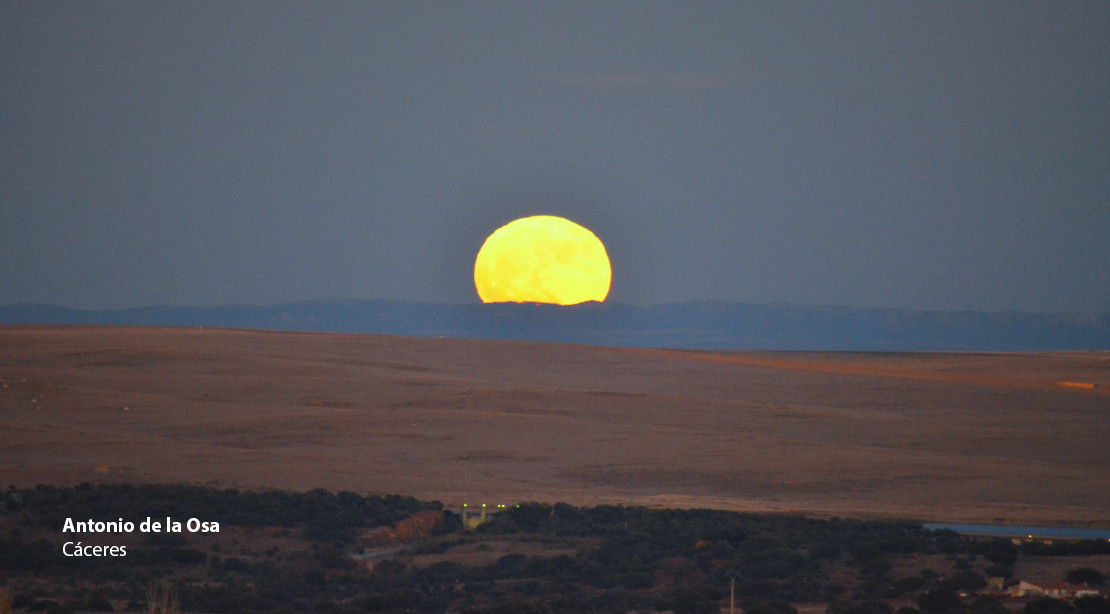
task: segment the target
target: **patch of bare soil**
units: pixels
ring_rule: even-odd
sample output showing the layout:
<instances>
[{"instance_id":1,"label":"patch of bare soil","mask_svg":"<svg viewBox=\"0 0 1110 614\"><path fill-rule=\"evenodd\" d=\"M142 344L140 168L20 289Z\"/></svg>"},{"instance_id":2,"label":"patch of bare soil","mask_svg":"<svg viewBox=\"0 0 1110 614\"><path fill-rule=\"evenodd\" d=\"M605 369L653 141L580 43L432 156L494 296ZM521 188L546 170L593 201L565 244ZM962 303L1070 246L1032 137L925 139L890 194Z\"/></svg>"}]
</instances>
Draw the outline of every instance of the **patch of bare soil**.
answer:
<instances>
[{"instance_id":1,"label":"patch of bare soil","mask_svg":"<svg viewBox=\"0 0 1110 614\"><path fill-rule=\"evenodd\" d=\"M92 481L182 482L228 486L402 493L452 504L560 500L579 504L616 503L950 521L1110 527L1110 352L990 354L724 353L641 350L515 342L176 328L0 326L0 481L22 485Z\"/></svg>"}]
</instances>

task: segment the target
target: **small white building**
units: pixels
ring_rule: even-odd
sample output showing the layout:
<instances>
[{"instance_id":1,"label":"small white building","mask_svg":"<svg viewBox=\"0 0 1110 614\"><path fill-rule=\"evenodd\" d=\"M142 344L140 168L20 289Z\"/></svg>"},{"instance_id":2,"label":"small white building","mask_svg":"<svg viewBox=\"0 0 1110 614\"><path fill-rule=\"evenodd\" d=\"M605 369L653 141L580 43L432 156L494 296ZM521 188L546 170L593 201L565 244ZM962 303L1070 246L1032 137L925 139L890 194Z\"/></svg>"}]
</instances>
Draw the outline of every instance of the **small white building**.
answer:
<instances>
[{"instance_id":1,"label":"small white building","mask_svg":"<svg viewBox=\"0 0 1110 614\"><path fill-rule=\"evenodd\" d=\"M1045 596L1060 599L1074 599L1087 596L1101 596L1099 590L1086 584L1076 585L1060 582L1052 582L1036 583L1023 580L1009 589L1009 594L1014 597L1024 597Z\"/></svg>"}]
</instances>

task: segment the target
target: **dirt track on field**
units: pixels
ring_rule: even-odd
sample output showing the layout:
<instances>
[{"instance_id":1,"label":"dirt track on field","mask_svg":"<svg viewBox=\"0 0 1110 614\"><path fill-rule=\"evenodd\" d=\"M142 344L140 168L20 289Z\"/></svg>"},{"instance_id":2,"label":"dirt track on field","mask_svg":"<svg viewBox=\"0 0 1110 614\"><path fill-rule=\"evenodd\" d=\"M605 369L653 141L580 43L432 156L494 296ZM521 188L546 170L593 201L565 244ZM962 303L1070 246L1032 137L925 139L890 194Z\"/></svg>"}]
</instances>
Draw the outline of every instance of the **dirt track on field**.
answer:
<instances>
[{"instance_id":1,"label":"dirt track on field","mask_svg":"<svg viewBox=\"0 0 1110 614\"><path fill-rule=\"evenodd\" d=\"M724 353L623 349L533 343L177 328L0 326L0 481L22 485L92 481L183 482L237 487L347 490L409 494L448 503L537 501L606 502L968 522L1007 522L1108 527L1110 515L1110 353L920 354L840 353Z\"/></svg>"}]
</instances>

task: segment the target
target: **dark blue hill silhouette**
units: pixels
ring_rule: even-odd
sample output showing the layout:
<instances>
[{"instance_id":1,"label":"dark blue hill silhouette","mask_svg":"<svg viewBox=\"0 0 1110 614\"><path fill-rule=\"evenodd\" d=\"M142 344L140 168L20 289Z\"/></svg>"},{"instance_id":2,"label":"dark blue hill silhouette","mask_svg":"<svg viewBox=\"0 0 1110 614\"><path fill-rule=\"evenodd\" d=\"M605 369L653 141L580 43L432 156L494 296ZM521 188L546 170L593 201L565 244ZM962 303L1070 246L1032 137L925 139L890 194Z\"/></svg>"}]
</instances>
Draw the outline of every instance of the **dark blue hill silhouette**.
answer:
<instances>
[{"instance_id":1,"label":"dark blue hill silhouette","mask_svg":"<svg viewBox=\"0 0 1110 614\"><path fill-rule=\"evenodd\" d=\"M78 324L188 326L522 340L621 346L707 349L856 350L870 351L1034 351L1110 349L1110 313L1090 314L1003 312L952 312L772 304L763 305L708 301L638 307L615 303L588 303L571 307L530 304L442 304L372 300L324 300L261 306L181 307L148 307L118 310L79 310L40 304L16 304L0 307L0 324Z\"/></svg>"}]
</instances>

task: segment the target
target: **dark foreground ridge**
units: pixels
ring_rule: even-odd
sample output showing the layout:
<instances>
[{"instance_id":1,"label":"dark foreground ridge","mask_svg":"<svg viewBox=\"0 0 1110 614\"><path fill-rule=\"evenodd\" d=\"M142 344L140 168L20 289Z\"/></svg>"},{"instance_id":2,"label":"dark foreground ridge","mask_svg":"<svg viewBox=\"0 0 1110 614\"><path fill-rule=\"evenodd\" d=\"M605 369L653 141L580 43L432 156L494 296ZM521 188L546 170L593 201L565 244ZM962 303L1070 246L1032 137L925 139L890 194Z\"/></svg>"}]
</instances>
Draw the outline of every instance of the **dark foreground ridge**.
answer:
<instances>
[{"instance_id":1,"label":"dark foreground ridge","mask_svg":"<svg viewBox=\"0 0 1110 614\"><path fill-rule=\"evenodd\" d=\"M0 324L76 324L198 326L294 331L359 333L539 341L612 346L705 349L741 349L889 351L1049 351L1110 349L1110 313L1095 314L1000 312L955 312L789 305L781 304L761 305L709 301L672 304L644 308L614 303L590 303L569 307L533 304L441 304L391 301L325 300L261 306L182 307L149 307L119 310L79 310L41 304L16 304L0 307Z\"/></svg>"},{"instance_id":2,"label":"dark foreground ridge","mask_svg":"<svg viewBox=\"0 0 1110 614\"><path fill-rule=\"evenodd\" d=\"M402 496L368 497L349 492L255 492L184 486L81 485L71 488L8 489L0 498L0 598L18 611L355 612L608 612L659 611L716 613L729 606L731 589L747 614L797 614L799 607L836 614L1108 614L1110 603L1099 591L1108 570L1070 564L1066 577L1019 578L1042 583L1067 581L1088 595L1056 598L1016 595L1014 570L1029 558L1084 556L1083 561L1110 561L1110 542L1090 540L1045 542L989 538L966 539L951 531L931 531L916 523L809 518L798 516L614 506L588 508L537 503L497 506L467 523L456 510ZM186 528L178 531L111 530L116 525L178 518ZM71 556L74 542L126 550L126 555ZM83 533L66 532L67 519L100 529ZM191 530L197 518L217 531Z\"/></svg>"}]
</instances>

